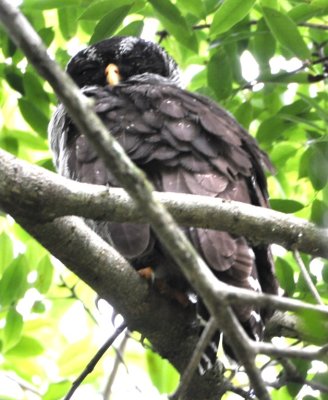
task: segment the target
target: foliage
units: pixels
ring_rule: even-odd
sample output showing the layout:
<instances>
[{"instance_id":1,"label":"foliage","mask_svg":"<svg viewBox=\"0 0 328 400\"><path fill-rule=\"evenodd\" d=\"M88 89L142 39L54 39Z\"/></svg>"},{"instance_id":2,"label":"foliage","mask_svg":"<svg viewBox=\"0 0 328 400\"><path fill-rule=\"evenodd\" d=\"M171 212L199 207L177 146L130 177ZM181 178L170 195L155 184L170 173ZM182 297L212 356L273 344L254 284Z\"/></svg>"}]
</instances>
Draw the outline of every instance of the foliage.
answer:
<instances>
[{"instance_id":1,"label":"foliage","mask_svg":"<svg viewBox=\"0 0 328 400\"><path fill-rule=\"evenodd\" d=\"M23 0L21 8L59 63L64 66L72 54L83 44L92 43L114 34L139 35L160 42L181 66L188 89L209 95L236 116L239 122L255 136L264 150L268 152L277 172L268 178L272 207L313 221L322 226L328 226L328 111L328 96L323 78L328 75L328 0L227 0L223 1L213 0L133 0ZM8 385L0 385L0 398L57 400L66 393L72 380L79 374L103 339L101 314L95 305L96 295L83 283L51 258L49 254L7 216L0 215L0 341L2 353L0 377L11 377L15 392L6 392ZM48 85L43 82L5 33L0 30L0 146L14 155L53 170L47 142L47 125L57 100ZM277 260L277 274L283 289L292 297L314 301L293 257L280 250ZM81 395L104 391L115 355L112 351L87 380ZM323 300L327 300L328 263L303 255L303 259ZM175 374L156 357L148 354L149 377L162 393L172 389L172 382L164 378ZM324 398L328 394L306 391L303 384L291 383L272 391L273 398L293 399L299 393L300 398ZM315 382L326 383L327 367L306 362L295 362L295 368L302 377ZM128 367L137 370L143 381L138 386L146 385L145 360L140 354L142 347L133 342L125 357ZM312 316L304 316L310 323L311 330L321 343L328 340L322 333L322 322ZM282 382L281 366L272 366L275 382ZM74 315L74 323L69 322Z\"/></svg>"}]
</instances>

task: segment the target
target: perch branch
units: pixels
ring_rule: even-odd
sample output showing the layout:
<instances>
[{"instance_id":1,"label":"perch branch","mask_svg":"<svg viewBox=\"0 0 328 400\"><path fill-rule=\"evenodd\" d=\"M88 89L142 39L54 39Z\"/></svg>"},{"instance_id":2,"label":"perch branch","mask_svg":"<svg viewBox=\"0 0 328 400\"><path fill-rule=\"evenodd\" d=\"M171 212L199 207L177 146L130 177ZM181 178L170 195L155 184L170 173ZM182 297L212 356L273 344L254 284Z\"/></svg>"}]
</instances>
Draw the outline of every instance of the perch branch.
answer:
<instances>
[{"instance_id":1,"label":"perch branch","mask_svg":"<svg viewBox=\"0 0 328 400\"><path fill-rule=\"evenodd\" d=\"M72 181L39 167L20 160L0 149L0 206L14 202L17 212L21 209L22 215L30 215L33 219L37 213L39 221L49 221L57 217L69 215L75 215L98 220L109 220L117 222L149 222L149 219L138 210L130 196L122 189L93 185ZM255 243L274 243L279 244L290 250L297 248L301 251L317 256L328 257L328 229L320 228L304 220L272 210L253 206L248 204L203 196L173 193L164 193L154 192L155 198L167 207L177 222L181 225L207 228L211 229L226 230L231 233L245 236Z\"/></svg>"}]
</instances>

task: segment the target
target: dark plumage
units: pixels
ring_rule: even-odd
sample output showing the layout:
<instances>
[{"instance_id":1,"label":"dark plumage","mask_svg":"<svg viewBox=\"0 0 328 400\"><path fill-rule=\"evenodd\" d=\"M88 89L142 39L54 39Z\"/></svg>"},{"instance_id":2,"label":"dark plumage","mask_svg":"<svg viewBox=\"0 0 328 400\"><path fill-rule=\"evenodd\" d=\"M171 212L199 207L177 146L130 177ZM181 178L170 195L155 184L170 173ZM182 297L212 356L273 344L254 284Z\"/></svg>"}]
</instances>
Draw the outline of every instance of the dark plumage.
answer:
<instances>
[{"instance_id":1,"label":"dark plumage","mask_svg":"<svg viewBox=\"0 0 328 400\"><path fill-rule=\"evenodd\" d=\"M134 162L143 169L158 191L188 193L241 201L268 208L266 182L263 167L271 168L270 162L254 140L229 114L207 98L185 91L178 86L179 78L175 62L157 45L140 39L128 37L114 37L94 45L78 53L68 64L67 71L81 88L85 95L93 98L97 113ZM277 289L270 249L266 246L251 246L244 237L234 237L228 233L205 229L184 228L186 234L218 278L229 284L257 291L276 293ZM54 115L49 129L51 145L58 171L65 176L79 181L102 185L119 186L116 180L107 169L84 135L75 128L63 107L59 105ZM188 290L188 286L167 252L158 241L148 225L126 224L103 222L93 225L100 235L115 246L137 269L151 265L157 274L166 279L169 285L180 290ZM235 308L236 314L250 336L258 341L262 336L266 313L248 306ZM120 71L121 83L114 86L107 85L105 74L106 65L115 63ZM206 318L206 311L199 300L199 306L202 316ZM207 359L205 354L202 366L207 367ZM213 362L213 354L209 354L210 361Z\"/></svg>"}]
</instances>

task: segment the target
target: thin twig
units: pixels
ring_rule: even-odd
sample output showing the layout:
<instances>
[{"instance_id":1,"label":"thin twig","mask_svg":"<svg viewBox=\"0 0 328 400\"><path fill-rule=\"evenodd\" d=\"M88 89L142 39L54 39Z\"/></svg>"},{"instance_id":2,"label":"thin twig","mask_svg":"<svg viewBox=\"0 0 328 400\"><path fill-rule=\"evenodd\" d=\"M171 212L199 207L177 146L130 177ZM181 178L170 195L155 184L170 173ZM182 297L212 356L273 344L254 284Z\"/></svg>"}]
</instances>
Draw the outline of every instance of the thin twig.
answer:
<instances>
[{"instance_id":1,"label":"thin twig","mask_svg":"<svg viewBox=\"0 0 328 400\"><path fill-rule=\"evenodd\" d=\"M314 298L317 302L318 304L323 305L324 305L324 303L321 298L313 282L307 269L306 268L298 250L294 248L293 253L294 259L295 259L299 267L301 274L311 293Z\"/></svg>"},{"instance_id":2,"label":"thin twig","mask_svg":"<svg viewBox=\"0 0 328 400\"><path fill-rule=\"evenodd\" d=\"M297 24L300 26L308 27L310 28L322 30L328 30L328 25L320 24L305 22L301 22Z\"/></svg>"},{"instance_id":3,"label":"thin twig","mask_svg":"<svg viewBox=\"0 0 328 400\"><path fill-rule=\"evenodd\" d=\"M236 89L236 91L247 89L252 89L255 85L259 83L274 82L278 80L284 79L297 73L305 69L317 64L324 64L328 60L328 56L324 56L312 61L307 60L299 67L291 71L287 72L278 73L274 75L265 76L261 76L261 75L252 82L248 82L244 85ZM323 80L327 78L325 72L323 75L315 76L309 75L308 78L309 83L316 82Z\"/></svg>"},{"instance_id":4,"label":"thin twig","mask_svg":"<svg viewBox=\"0 0 328 400\"><path fill-rule=\"evenodd\" d=\"M71 296L70 297L76 300L81 303L85 311L89 316L92 321L97 325L98 325L98 321L97 320L90 309L86 305L78 295L77 296L76 289L76 284L72 285L74 286L69 286L66 282L62 274L60 274L60 279L62 283L62 285L66 288L71 292Z\"/></svg>"},{"instance_id":5,"label":"thin twig","mask_svg":"<svg viewBox=\"0 0 328 400\"><path fill-rule=\"evenodd\" d=\"M203 331L194 351L190 360L180 380L180 384L175 392L170 398L172 400L177 400L185 393L198 366L200 362L202 356L205 350L213 336L217 328L217 324L215 318L211 317L207 323Z\"/></svg>"},{"instance_id":6,"label":"thin twig","mask_svg":"<svg viewBox=\"0 0 328 400\"><path fill-rule=\"evenodd\" d=\"M122 355L124 352L129 336L125 330L125 334L124 337L119 346L116 350L116 356L114 362L114 364L104 391L103 396L104 400L110 400L112 389L119 367L122 363L125 365L127 372L128 371L126 366L123 360Z\"/></svg>"},{"instance_id":7,"label":"thin twig","mask_svg":"<svg viewBox=\"0 0 328 400\"><path fill-rule=\"evenodd\" d=\"M122 323L115 331L113 334L103 345L91 360L83 371L78 378L74 381L70 390L65 397L64 400L68 400L72 397L74 393L81 384L86 377L88 375L91 373L101 358L104 354L109 348L120 334L125 330L127 326L126 323Z\"/></svg>"},{"instance_id":8,"label":"thin twig","mask_svg":"<svg viewBox=\"0 0 328 400\"><path fill-rule=\"evenodd\" d=\"M226 385L227 392L228 391L229 391L238 395L246 400L253 400L255 397L252 391L247 391L239 387L236 387L230 383Z\"/></svg>"},{"instance_id":9,"label":"thin twig","mask_svg":"<svg viewBox=\"0 0 328 400\"><path fill-rule=\"evenodd\" d=\"M230 335L225 335L224 337L229 343L231 347L233 347L234 352L239 362L244 368L253 389L257 397L261 400L270 400L271 398L261 374L260 370L256 366L255 362L256 354L253 345L254 342L250 340L248 336L233 312L230 306L226 307L222 306L216 311L220 316L220 322L223 323Z\"/></svg>"},{"instance_id":10,"label":"thin twig","mask_svg":"<svg viewBox=\"0 0 328 400\"><path fill-rule=\"evenodd\" d=\"M260 354L264 354L272 356L281 357L297 358L311 360L320 360L327 363L328 353L328 344L320 348L315 350L307 349L301 349L289 347L283 348L272 345L267 343L259 342L253 342L253 348L256 353Z\"/></svg>"},{"instance_id":11,"label":"thin twig","mask_svg":"<svg viewBox=\"0 0 328 400\"><path fill-rule=\"evenodd\" d=\"M325 385L319 382L314 381L310 381L306 379L299 373L295 365L289 360L285 358L278 359L279 360L284 369L284 373L281 374L275 382L267 382L267 385L276 389L279 389L289 383L297 383L302 385L302 386L306 385L310 387L314 390L319 390L324 393L328 393L328 386Z\"/></svg>"}]
</instances>

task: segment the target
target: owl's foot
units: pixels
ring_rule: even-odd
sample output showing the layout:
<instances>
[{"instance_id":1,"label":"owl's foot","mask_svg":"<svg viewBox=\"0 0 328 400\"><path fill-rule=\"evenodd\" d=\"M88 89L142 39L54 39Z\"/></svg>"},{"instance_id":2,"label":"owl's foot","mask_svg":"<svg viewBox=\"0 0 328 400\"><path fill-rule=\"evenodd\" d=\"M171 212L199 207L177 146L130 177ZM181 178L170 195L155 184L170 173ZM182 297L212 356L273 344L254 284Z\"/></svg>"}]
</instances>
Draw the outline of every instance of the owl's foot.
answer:
<instances>
[{"instance_id":1,"label":"owl's foot","mask_svg":"<svg viewBox=\"0 0 328 400\"><path fill-rule=\"evenodd\" d=\"M154 270L150 267L146 267L142 268L137 271L141 278L146 279L148 281L154 282L155 280L155 275Z\"/></svg>"},{"instance_id":2,"label":"owl's foot","mask_svg":"<svg viewBox=\"0 0 328 400\"><path fill-rule=\"evenodd\" d=\"M165 279L161 278L156 278L154 270L150 267L145 267L137 271L140 276L150 282L158 291L162 295L166 297L176 301L185 308L190 304L189 296L184 292L170 286Z\"/></svg>"}]
</instances>

